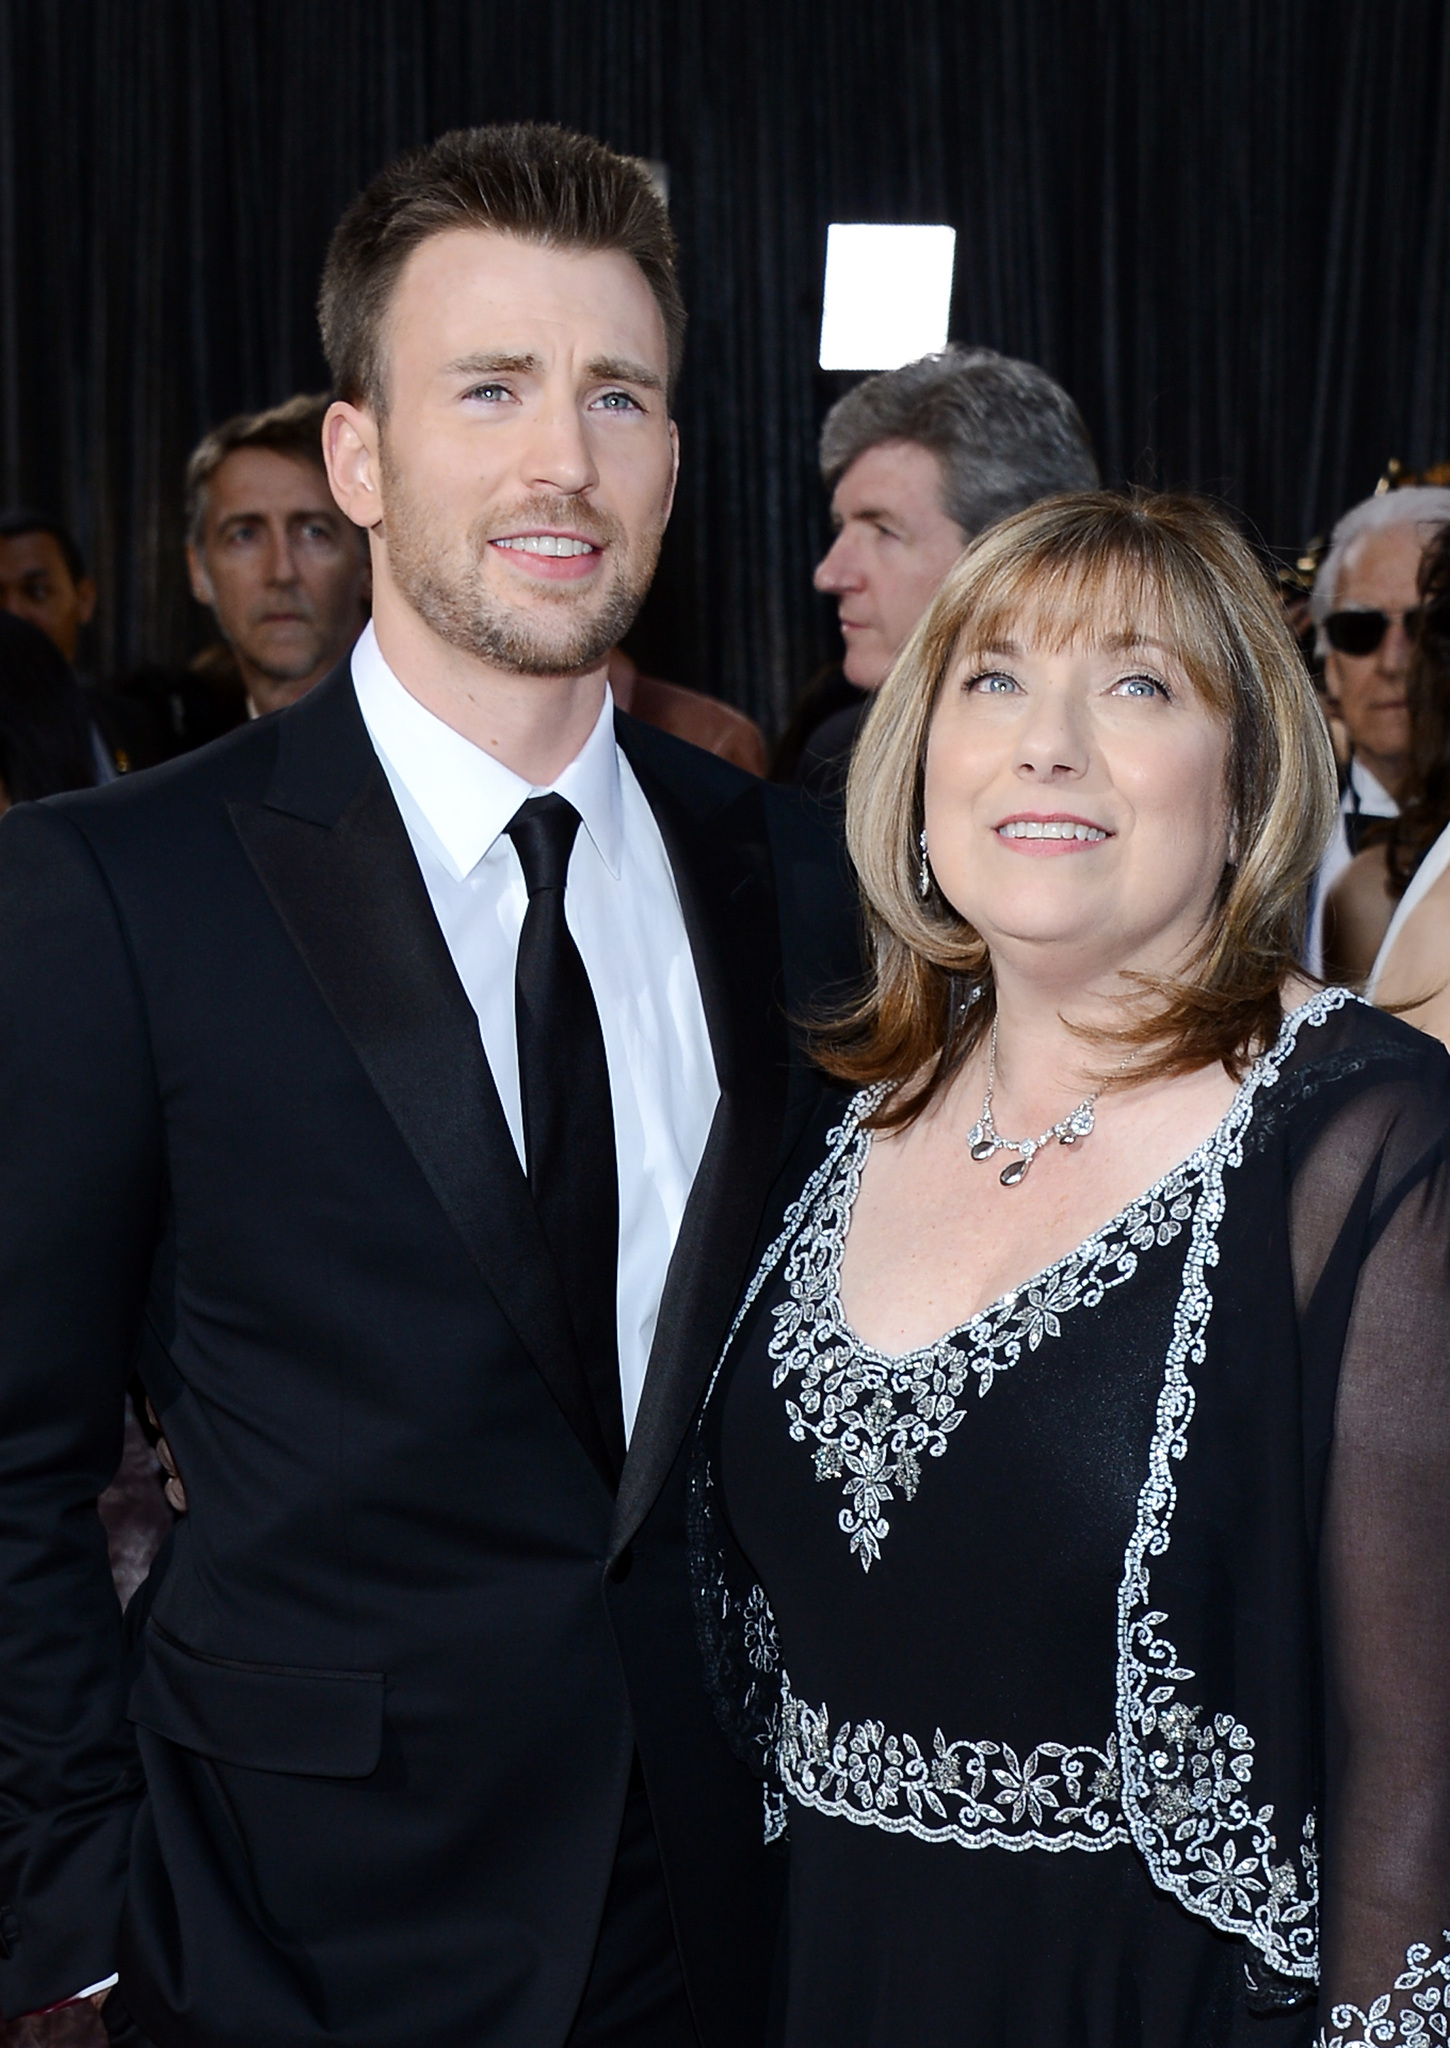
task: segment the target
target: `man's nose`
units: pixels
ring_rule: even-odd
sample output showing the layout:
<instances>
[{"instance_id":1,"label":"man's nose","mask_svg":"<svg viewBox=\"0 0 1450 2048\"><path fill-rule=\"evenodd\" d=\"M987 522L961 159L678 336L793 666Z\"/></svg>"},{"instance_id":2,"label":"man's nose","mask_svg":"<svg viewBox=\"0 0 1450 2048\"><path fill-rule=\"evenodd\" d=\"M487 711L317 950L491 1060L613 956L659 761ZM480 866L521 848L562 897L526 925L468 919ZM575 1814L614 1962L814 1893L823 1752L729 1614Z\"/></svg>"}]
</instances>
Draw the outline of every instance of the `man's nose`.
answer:
<instances>
[{"instance_id":1,"label":"man's nose","mask_svg":"<svg viewBox=\"0 0 1450 2048\"><path fill-rule=\"evenodd\" d=\"M271 585L290 586L300 582L298 563L292 537L285 528L270 530L268 537L268 550L266 568L266 581Z\"/></svg>"},{"instance_id":2,"label":"man's nose","mask_svg":"<svg viewBox=\"0 0 1450 2048\"><path fill-rule=\"evenodd\" d=\"M1386 632L1379 648L1377 666L1382 674L1401 678L1407 671L1412 651L1412 645L1404 623L1403 615L1390 614Z\"/></svg>"},{"instance_id":3,"label":"man's nose","mask_svg":"<svg viewBox=\"0 0 1450 2048\"><path fill-rule=\"evenodd\" d=\"M547 491L562 496L576 496L598 484L598 473L583 421L575 402L561 398L540 408L530 427L523 453L524 481L530 489Z\"/></svg>"},{"instance_id":4,"label":"man's nose","mask_svg":"<svg viewBox=\"0 0 1450 2048\"><path fill-rule=\"evenodd\" d=\"M860 569L846 534L838 536L816 568L813 578L814 587L823 594L833 595L861 587Z\"/></svg>"}]
</instances>

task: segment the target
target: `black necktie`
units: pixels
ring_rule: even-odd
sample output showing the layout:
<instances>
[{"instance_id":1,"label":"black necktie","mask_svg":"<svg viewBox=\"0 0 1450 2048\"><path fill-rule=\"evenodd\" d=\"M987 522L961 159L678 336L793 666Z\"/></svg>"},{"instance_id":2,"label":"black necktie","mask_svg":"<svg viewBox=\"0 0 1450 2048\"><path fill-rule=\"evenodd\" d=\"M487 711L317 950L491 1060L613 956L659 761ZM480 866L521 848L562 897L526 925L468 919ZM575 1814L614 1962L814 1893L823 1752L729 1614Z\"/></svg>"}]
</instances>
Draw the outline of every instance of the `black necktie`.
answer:
<instances>
[{"instance_id":1,"label":"black necktie","mask_svg":"<svg viewBox=\"0 0 1450 2048\"><path fill-rule=\"evenodd\" d=\"M551 794L525 801L507 827L523 868L529 900L520 936L516 972L516 1024L528 1181L562 1280L588 1394L617 1475L625 1454L617 1347L618 1178L609 1079L602 1030L587 973L565 919L565 889L570 856L581 821L577 810L562 796Z\"/></svg>"}]
</instances>

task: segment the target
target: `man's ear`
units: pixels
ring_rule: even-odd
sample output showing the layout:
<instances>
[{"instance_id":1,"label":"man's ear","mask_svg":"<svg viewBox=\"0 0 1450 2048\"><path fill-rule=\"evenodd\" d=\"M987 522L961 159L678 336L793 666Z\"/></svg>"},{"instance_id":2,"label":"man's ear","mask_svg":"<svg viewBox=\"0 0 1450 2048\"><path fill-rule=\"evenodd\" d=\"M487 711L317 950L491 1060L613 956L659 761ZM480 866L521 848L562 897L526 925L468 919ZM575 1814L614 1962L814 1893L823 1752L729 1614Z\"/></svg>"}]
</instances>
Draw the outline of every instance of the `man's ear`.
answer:
<instances>
[{"instance_id":1,"label":"man's ear","mask_svg":"<svg viewBox=\"0 0 1450 2048\"><path fill-rule=\"evenodd\" d=\"M667 524L672 512L678 481L680 462L680 438L677 424L672 418L669 422L669 434L671 447L672 465L669 490L662 524Z\"/></svg>"},{"instance_id":2,"label":"man's ear","mask_svg":"<svg viewBox=\"0 0 1450 2048\"><path fill-rule=\"evenodd\" d=\"M89 623L95 612L97 600L97 585L93 577L86 575L78 579L75 584L77 603L77 612L79 623L83 626Z\"/></svg>"},{"instance_id":3,"label":"man's ear","mask_svg":"<svg viewBox=\"0 0 1450 2048\"><path fill-rule=\"evenodd\" d=\"M214 610L216 602L213 586L200 550L192 543L188 541L185 550L192 594L199 603Z\"/></svg>"},{"instance_id":4,"label":"man's ear","mask_svg":"<svg viewBox=\"0 0 1450 2048\"><path fill-rule=\"evenodd\" d=\"M335 401L324 418L322 442L330 489L341 511L359 527L370 530L381 522L383 511L380 483L379 429L372 412L345 401Z\"/></svg>"}]
</instances>

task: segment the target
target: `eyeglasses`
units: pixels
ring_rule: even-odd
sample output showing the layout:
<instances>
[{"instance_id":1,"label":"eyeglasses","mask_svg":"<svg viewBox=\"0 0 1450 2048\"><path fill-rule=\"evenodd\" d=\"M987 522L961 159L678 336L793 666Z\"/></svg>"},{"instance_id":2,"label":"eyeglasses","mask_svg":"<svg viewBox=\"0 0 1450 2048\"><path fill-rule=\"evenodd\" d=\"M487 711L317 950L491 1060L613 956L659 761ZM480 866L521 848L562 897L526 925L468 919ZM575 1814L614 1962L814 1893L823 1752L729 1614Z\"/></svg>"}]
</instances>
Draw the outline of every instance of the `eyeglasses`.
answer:
<instances>
[{"instance_id":1,"label":"eyeglasses","mask_svg":"<svg viewBox=\"0 0 1450 2048\"><path fill-rule=\"evenodd\" d=\"M1389 613L1374 609L1337 611L1324 619L1324 632L1331 648L1339 653L1362 658L1378 651L1393 620L1397 618L1401 621L1407 638L1412 642L1418 637L1424 616L1423 608L1416 607L1401 613Z\"/></svg>"}]
</instances>

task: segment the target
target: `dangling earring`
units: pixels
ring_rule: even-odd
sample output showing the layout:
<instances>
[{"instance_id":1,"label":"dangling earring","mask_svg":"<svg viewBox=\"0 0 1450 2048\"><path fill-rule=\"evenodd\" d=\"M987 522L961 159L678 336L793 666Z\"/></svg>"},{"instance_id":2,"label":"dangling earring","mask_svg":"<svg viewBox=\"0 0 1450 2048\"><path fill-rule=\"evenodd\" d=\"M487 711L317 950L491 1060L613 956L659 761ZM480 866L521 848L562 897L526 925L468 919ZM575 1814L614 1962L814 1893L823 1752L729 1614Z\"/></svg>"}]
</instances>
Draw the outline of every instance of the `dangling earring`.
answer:
<instances>
[{"instance_id":1,"label":"dangling earring","mask_svg":"<svg viewBox=\"0 0 1450 2048\"><path fill-rule=\"evenodd\" d=\"M919 837L920 857L920 865L918 886L920 896L924 900L929 896L931 885L931 877L928 859L926 830L923 826Z\"/></svg>"}]
</instances>

